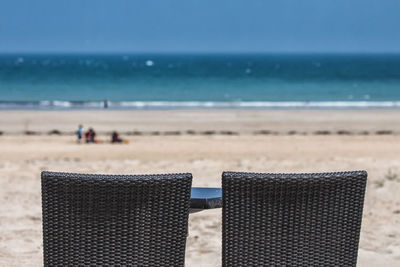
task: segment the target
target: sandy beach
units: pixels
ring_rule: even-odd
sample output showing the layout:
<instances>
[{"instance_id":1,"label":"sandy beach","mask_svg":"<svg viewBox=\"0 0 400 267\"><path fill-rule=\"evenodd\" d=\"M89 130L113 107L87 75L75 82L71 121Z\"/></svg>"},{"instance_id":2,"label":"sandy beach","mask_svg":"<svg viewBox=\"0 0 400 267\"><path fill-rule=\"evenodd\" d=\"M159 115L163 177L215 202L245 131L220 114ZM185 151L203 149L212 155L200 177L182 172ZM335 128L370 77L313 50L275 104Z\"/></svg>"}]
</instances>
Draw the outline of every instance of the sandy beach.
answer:
<instances>
[{"instance_id":1,"label":"sandy beach","mask_svg":"<svg viewBox=\"0 0 400 267\"><path fill-rule=\"evenodd\" d=\"M318 172L352 170L365 170L369 172L360 244L358 266L400 266L400 177L400 110L263 110L121 111L97 110L93 111L0 111L0 194L2 201L0 208L0 266L42 265L42 253L40 172L44 170L93 173L133 174L190 172L194 175L193 186L220 187L221 171L280 172ZM186 255L186 266L221 266L221 208L190 215ZM80 123L86 127L93 127L99 134L99 139L105 141L100 144L77 144L73 135ZM105 142L109 139L108 133L116 129L131 143L114 145Z\"/></svg>"},{"instance_id":2,"label":"sandy beach","mask_svg":"<svg viewBox=\"0 0 400 267\"><path fill-rule=\"evenodd\" d=\"M108 133L114 130L130 134L141 133L149 135L153 134L174 133L183 134L192 131L199 134L208 132L219 133L226 131L243 134L252 134L264 131L280 134L287 134L294 131L299 134L312 134L322 130L329 133L348 132L355 134L372 134L382 131L389 131L400 134L400 125L399 110L377 110L237 110L109 110L92 110L78 111L74 110L58 111L25 111L21 110L11 111L0 111L0 132L11 134L20 134L28 131L33 133L46 134L55 129L66 134L72 134L76 131L78 124L82 123L86 127L94 127L98 133Z\"/></svg>"}]
</instances>

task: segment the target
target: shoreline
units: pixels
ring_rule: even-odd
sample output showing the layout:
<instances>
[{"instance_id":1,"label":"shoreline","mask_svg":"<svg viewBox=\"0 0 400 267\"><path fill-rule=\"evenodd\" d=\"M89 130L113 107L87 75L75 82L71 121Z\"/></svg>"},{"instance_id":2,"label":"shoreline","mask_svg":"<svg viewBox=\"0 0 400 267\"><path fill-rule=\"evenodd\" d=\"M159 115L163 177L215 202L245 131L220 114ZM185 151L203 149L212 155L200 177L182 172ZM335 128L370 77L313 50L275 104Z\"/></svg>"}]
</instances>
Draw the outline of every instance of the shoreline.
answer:
<instances>
[{"instance_id":1,"label":"shoreline","mask_svg":"<svg viewBox=\"0 0 400 267\"><path fill-rule=\"evenodd\" d=\"M69 111L90 110L94 111L108 109L106 110L124 111L135 110L139 111L164 110L227 110L231 109L240 110L351 110L390 109L400 109L400 100L378 100L372 101L367 99L353 100L321 100L311 101L307 100L287 101L264 101L260 100L238 101L217 101L205 100L201 101L187 100L178 101L174 100L146 101L112 101L105 99L104 100L90 101L52 100L20 101L8 101L0 100L0 110L9 111L15 110L62 111Z\"/></svg>"}]
</instances>

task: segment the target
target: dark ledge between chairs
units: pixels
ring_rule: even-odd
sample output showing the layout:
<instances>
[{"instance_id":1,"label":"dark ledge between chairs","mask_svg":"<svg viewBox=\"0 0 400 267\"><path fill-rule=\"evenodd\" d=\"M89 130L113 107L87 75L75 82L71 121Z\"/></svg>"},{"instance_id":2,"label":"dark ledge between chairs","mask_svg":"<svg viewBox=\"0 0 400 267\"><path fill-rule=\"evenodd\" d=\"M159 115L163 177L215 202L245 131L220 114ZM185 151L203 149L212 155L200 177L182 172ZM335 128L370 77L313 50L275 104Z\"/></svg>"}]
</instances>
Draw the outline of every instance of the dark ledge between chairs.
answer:
<instances>
[{"instance_id":1,"label":"dark ledge between chairs","mask_svg":"<svg viewBox=\"0 0 400 267\"><path fill-rule=\"evenodd\" d=\"M221 188L211 188L197 187L193 187L191 190L190 213L192 213L208 209L222 208L222 192Z\"/></svg>"}]
</instances>

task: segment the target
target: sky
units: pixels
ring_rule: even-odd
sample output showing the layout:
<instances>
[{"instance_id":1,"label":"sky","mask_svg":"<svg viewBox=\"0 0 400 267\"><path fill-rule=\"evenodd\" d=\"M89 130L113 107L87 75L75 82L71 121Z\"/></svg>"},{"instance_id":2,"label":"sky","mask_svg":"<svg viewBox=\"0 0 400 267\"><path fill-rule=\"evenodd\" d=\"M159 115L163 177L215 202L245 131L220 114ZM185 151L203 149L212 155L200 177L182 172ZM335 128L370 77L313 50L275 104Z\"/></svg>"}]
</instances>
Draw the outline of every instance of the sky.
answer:
<instances>
[{"instance_id":1,"label":"sky","mask_svg":"<svg viewBox=\"0 0 400 267\"><path fill-rule=\"evenodd\" d=\"M77 52L109 53L142 52L156 53L203 52L209 53L228 52L251 53L266 52L327 52L396 53L400 52L400 0L140 0L0 0L0 53L34 52L38 53Z\"/></svg>"}]
</instances>

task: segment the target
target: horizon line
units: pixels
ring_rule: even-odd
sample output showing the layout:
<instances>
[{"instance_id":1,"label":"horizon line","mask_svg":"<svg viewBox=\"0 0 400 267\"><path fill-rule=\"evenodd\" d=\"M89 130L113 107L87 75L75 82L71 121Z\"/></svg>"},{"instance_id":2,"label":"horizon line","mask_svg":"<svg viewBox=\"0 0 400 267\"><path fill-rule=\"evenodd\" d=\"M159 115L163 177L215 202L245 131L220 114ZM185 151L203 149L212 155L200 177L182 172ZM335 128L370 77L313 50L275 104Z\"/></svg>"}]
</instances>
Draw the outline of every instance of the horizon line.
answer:
<instances>
[{"instance_id":1,"label":"horizon line","mask_svg":"<svg viewBox=\"0 0 400 267\"><path fill-rule=\"evenodd\" d=\"M0 51L0 55L400 55L400 51Z\"/></svg>"}]
</instances>

